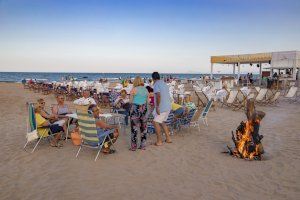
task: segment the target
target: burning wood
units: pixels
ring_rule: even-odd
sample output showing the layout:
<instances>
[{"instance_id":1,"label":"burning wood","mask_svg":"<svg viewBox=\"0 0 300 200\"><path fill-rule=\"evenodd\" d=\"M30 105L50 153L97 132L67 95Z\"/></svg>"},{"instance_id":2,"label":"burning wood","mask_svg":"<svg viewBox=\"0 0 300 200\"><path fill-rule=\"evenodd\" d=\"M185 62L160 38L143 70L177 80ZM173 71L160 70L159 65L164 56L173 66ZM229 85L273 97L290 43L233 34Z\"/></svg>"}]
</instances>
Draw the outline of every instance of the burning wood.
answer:
<instances>
[{"instance_id":1,"label":"burning wood","mask_svg":"<svg viewBox=\"0 0 300 200\"><path fill-rule=\"evenodd\" d=\"M263 136L259 134L259 129L260 123L265 114L264 112L258 111L255 110L254 101L248 100L247 103L247 112L246 110L247 120L244 122L242 121L236 130L235 135L232 131L232 139L235 145L234 149L228 146L226 147L228 148L230 155L231 155L235 157L242 158L250 160L260 160L262 159L262 155L264 152L263 147L261 143Z\"/></svg>"}]
</instances>

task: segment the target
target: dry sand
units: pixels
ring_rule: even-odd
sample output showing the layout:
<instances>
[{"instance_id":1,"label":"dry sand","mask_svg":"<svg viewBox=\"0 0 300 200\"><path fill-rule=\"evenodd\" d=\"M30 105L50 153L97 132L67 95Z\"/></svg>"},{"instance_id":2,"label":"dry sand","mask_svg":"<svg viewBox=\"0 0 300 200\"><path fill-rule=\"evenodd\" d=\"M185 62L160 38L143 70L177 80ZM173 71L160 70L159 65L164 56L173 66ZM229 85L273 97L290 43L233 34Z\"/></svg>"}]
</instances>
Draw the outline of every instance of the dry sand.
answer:
<instances>
[{"instance_id":1,"label":"dry sand","mask_svg":"<svg viewBox=\"0 0 300 200\"><path fill-rule=\"evenodd\" d=\"M0 83L0 145L1 149L0 182L0 199L95 199L220 199L299 199L300 195L300 111L299 104L291 104L282 102L276 107L261 107L267 114L262 124L260 133L264 135L263 144L266 152L264 161L249 161L233 158L220 152L224 150L226 144L230 144L231 136L230 132L236 128L241 120L245 119L244 112L220 108L210 112L208 118L209 128L202 125L200 132L196 130L184 131L173 136L173 144L166 144L161 147L148 146L146 151L129 152L129 129L126 134L122 134L116 145L118 152L113 155L101 155L97 162L92 161L97 152L86 148L80 153L79 158L75 158L77 147L73 146L69 140L62 149L52 148L45 141L32 154L22 149L25 141L26 123L26 101L34 101L41 96L45 98L48 106L55 102L53 95L44 96L28 90L24 90L20 84L6 83ZM150 136L148 142L154 141L154 137Z\"/></svg>"}]
</instances>

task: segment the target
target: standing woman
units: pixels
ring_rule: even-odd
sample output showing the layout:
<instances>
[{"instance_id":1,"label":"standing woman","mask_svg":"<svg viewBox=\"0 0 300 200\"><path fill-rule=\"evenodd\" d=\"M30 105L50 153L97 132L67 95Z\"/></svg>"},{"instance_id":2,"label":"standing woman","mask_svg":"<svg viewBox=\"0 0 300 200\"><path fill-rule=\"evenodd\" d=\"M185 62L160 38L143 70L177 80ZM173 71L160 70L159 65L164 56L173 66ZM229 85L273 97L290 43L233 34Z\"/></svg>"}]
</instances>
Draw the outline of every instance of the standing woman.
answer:
<instances>
[{"instance_id":1,"label":"standing woman","mask_svg":"<svg viewBox=\"0 0 300 200\"><path fill-rule=\"evenodd\" d=\"M131 125L131 146L130 150L135 151L137 148L137 136L138 130L140 130L141 136L141 142L139 148L140 149L145 150L147 135L147 119L146 115L147 111L148 96L148 92L144 85L143 81L140 76L138 76L134 79L133 84L133 88L130 93L130 102L132 103L130 115Z\"/></svg>"}]
</instances>

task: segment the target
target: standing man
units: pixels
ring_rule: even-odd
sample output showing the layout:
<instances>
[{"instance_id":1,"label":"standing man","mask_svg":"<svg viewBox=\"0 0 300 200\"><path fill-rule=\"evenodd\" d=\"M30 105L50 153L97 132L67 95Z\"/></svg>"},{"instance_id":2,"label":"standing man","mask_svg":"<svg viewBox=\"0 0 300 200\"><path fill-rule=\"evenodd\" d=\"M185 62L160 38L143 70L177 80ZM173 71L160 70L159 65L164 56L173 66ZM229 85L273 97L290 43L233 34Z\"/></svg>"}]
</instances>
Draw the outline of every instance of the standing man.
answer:
<instances>
[{"instance_id":1,"label":"standing man","mask_svg":"<svg viewBox=\"0 0 300 200\"><path fill-rule=\"evenodd\" d=\"M156 146L160 146L163 144L162 139L161 129L160 125L161 125L165 133L166 137L166 141L167 143L171 143L170 134L169 130L165 122L166 121L171 110L171 99L168 85L162 80L160 80L160 76L158 72L153 72L152 74L152 78L154 82L154 89L153 87L154 93L154 98L155 108L153 112L153 116L154 116L153 122L157 136L157 141L155 144Z\"/></svg>"}]
</instances>

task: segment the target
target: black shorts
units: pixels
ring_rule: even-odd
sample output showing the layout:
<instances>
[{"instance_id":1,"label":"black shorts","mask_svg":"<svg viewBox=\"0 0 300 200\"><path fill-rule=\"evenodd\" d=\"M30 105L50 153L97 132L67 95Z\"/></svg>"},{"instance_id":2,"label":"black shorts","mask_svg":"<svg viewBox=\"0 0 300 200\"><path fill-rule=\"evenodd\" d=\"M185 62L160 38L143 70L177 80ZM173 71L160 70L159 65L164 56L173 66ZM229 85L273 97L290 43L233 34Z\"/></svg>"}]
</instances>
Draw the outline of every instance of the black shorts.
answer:
<instances>
[{"instance_id":1,"label":"black shorts","mask_svg":"<svg viewBox=\"0 0 300 200\"><path fill-rule=\"evenodd\" d=\"M62 127L57 124L54 124L50 125L51 134L56 134L54 133L62 132L63 131L63 127Z\"/></svg>"}]
</instances>

